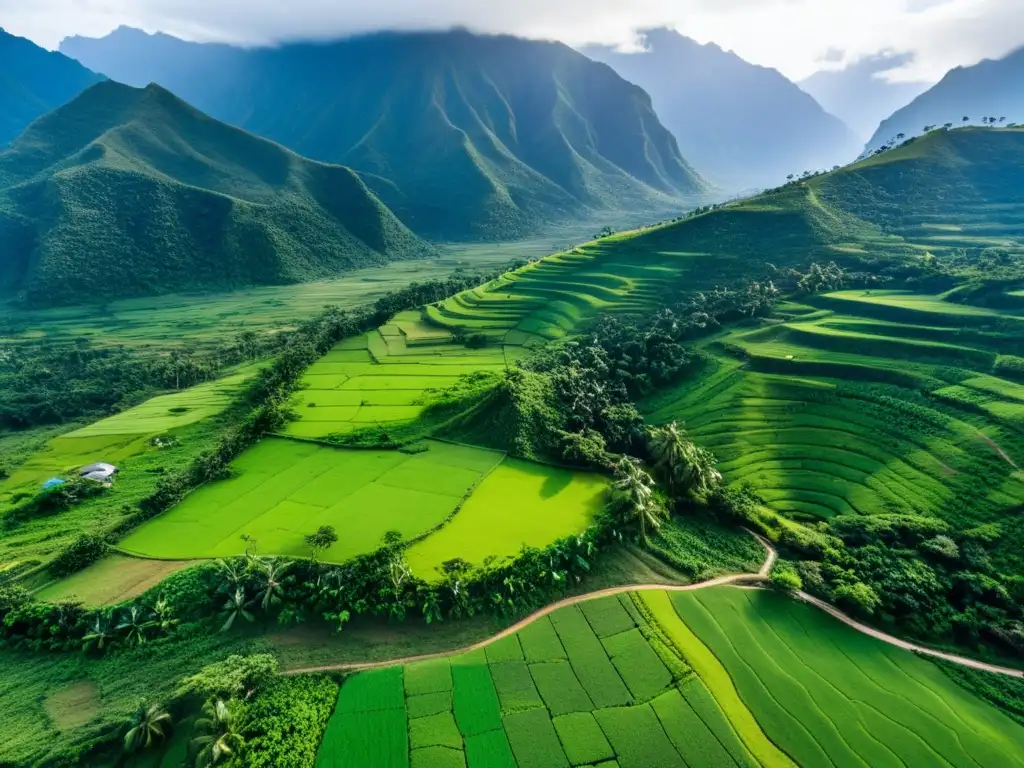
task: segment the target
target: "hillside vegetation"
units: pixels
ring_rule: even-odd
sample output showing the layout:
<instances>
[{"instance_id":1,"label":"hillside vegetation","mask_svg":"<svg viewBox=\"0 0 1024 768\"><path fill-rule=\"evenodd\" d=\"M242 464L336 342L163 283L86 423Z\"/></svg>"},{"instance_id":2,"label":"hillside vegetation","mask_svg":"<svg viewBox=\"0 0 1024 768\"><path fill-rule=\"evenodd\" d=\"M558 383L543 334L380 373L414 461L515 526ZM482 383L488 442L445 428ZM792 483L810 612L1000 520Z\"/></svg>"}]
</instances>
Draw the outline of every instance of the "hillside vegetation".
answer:
<instances>
[{"instance_id":1,"label":"hillside vegetation","mask_svg":"<svg viewBox=\"0 0 1024 768\"><path fill-rule=\"evenodd\" d=\"M14 139L34 120L45 113L62 105L90 86L102 80L102 76L85 68L76 61L59 53L47 51L26 39L14 36L0 29L0 148Z\"/></svg>"},{"instance_id":2,"label":"hillside vegetation","mask_svg":"<svg viewBox=\"0 0 1024 768\"><path fill-rule=\"evenodd\" d=\"M425 255L431 251L398 221L350 169L308 161L276 145L206 117L158 86L137 89L106 81L89 89L69 104L35 122L9 149L0 154L0 243L6 255L0 267L0 287L34 305L76 303L136 295L306 281L334 275L348 268Z\"/></svg>"},{"instance_id":3,"label":"hillside vegetation","mask_svg":"<svg viewBox=\"0 0 1024 768\"><path fill-rule=\"evenodd\" d=\"M308 157L352 166L411 229L440 240L519 237L552 223L607 210L662 211L676 206L675 197L705 192L708 186L681 156L675 140L657 118L648 95L610 70L561 44L474 35L467 32L380 34L321 44L297 44L245 50L194 44L123 28L102 40L66 39L62 49L84 62L94 61L109 76L138 86L153 80L217 118L283 144Z\"/></svg>"}]
</instances>

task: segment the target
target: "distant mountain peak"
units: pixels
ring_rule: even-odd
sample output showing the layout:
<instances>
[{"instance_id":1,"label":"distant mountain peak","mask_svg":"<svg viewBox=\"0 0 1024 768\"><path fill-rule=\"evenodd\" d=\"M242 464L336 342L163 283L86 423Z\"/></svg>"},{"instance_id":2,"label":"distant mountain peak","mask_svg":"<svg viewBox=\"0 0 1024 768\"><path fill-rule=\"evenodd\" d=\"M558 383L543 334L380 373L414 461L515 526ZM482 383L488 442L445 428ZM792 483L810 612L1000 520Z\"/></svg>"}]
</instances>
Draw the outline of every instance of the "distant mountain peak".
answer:
<instances>
[{"instance_id":1,"label":"distant mountain peak","mask_svg":"<svg viewBox=\"0 0 1024 768\"><path fill-rule=\"evenodd\" d=\"M674 30L662 27L639 32L647 50L636 52L621 52L607 46L588 46L581 49L584 54L609 64L624 77L645 89L651 96L655 110L676 137L683 155L710 179L736 191L776 185L789 174L824 168L853 159L859 151L858 140L841 121L827 113L808 95L774 69L752 64L712 43L702 44Z\"/></svg>"},{"instance_id":2,"label":"distant mountain peak","mask_svg":"<svg viewBox=\"0 0 1024 768\"><path fill-rule=\"evenodd\" d=\"M382 199L417 231L439 239L507 238L533 234L551 224L616 209L647 212L656 217L680 207L679 197L705 193L710 187L689 165L651 107L649 95L614 72L558 42L533 41L506 35L485 36L458 29L445 31L383 32L324 42L291 43L252 49L189 43L172 38L138 44L102 39L69 38L61 49L115 78L140 86L153 80L216 118L281 143L306 156L355 168Z\"/></svg>"}]
</instances>

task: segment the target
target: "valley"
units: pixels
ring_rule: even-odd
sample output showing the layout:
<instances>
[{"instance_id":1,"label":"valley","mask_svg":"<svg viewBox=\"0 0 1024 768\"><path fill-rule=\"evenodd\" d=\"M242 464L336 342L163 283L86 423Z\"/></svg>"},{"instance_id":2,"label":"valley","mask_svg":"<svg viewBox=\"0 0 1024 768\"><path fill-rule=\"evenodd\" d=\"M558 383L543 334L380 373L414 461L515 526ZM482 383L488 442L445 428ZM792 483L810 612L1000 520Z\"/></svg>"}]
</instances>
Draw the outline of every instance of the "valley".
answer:
<instances>
[{"instance_id":1,"label":"valley","mask_svg":"<svg viewBox=\"0 0 1024 768\"><path fill-rule=\"evenodd\" d=\"M70 38L52 58L53 92L19 75L19 126L0 155L0 765L58 768L341 768L640 768L1024 765L1024 171L1024 129L1008 124L932 129L847 164L780 178L791 158L829 156L850 132L782 75L667 30L646 30L644 51L591 50L600 63L562 43L471 32L379 32L335 40L244 46L195 42L123 28L103 38ZM695 127L657 63L669 55L718 62L777 95L757 109L807 123L803 146L744 154L737 116ZM705 166L735 188L767 188L734 200L702 176ZM41 53L0 36L0 49L42 63ZM695 70L686 93L715 97ZM16 102L2 77L0 103Z\"/></svg>"}]
</instances>

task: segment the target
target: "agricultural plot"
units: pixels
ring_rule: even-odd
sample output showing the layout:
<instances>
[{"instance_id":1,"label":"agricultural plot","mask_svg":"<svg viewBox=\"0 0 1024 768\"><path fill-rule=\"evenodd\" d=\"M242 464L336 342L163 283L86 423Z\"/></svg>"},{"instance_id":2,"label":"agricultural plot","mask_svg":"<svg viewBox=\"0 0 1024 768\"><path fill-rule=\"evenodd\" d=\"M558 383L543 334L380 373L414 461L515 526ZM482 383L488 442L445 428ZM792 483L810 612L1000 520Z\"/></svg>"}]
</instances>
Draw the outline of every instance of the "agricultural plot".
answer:
<instances>
[{"instance_id":1,"label":"agricultural plot","mask_svg":"<svg viewBox=\"0 0 1024 768\"><path fill-rule=\"evenodd\" d=\"M629 596L605 598L558 611L489 646L468 653L355 675L344 683L318 758L318 765L515 767L534 768L594 765L645 768L688 765L753 766L744 747L703 684L674 655L674 674L640 632L651 633ZM615 664L629 654L629 664ZM357 761L370 753L373 761ZM374 752L376 740L383 746Z\"/></svg>"},{"instance_id":2,"label":"agricultural plot","mask_svg":"<svg viewBox=\"0 0 1024 768\"><path fill-rule=\"evenodd\" d=\"M959 687L931 663L850 629L814 608L773 592L726 589L671 594L670 600L682 622L725 668L740 697L766 735L799 765L860 765L881 766L938 765L987 767L1024 765L1024 729L1002 713Z\"/></svg>"},{"instance_id":3,"label":"agricultural plot","mask_svg":"<svg viewBox=\"0 0 1024 768\"><path fill-rule=\"evenodd\" d=\"M116 604L142 594L159 583L173 573L194 564L192 561L167 561L127 557L117 554L112 554L66 578L44 587L35 594L38 599L54 602L68 601L79 602L88 607L98 607Z\"/></svg>"},{"instance_id":4,"label":"agricultural plot","mask_svg":"<svg viewBox=\"0 0 1024 768\"><path fill-rule=\"evenodd\" d=\"M451 522L439 531L410 547L406 556L414 574L431 581L439 576L438 567L447 560L458 556L478 566L486 562L500 563L503 559L517 555L523 546L543 547L555 540L581 532L587 528L603 505L608 482L601 476L506 458L474 491Z\"/></svg>"},{"instance_id":5,"label":"agricultural plot","mask_svg":"<svg viewBox=\"0 0 1024 768\"><path fill-rule=\"evenodd\" d=\"M306 372L302 388L293 401L298 418L284 429L287 436L319 438L375 427L386 433L389 426L415 421L438 394L454 386L462 375L503 372L532 349L564 336L597 312L633 312L654 305L660 282L679 273L688 260L678 255L659 253L640 256L596 245L544 259L484 285L418 310L400 313L389 323L359 338L344 340ZM468 337L478 337L470 347L457 340Z\"/></svg>"},{"instance_id":6,"label":"agricultural plot","mask_svg":"<svg viewBox=\"0 0 1024 768\"><path fill-rule=\"evenodd\" d=\"M813 520L844 514L903 512L975 519L986 523L1020 504L1024 488L1015 457L1023 456L1024 387L993 375L999 354L1014 354L1020 339L1012 330L1016 318L903 292L843 292L820 296L820 307L841 307L844 314L826 312L795 314L784 324L727 334L721 343L747 360L717 355L699 383L646 404L652 422L681 421L699 443L715 452L728 483L751 484L772 508L796 519ZM961 318L981 318L965 328ZM885 314L896 311L901 321Z\"/></svg>"},{"instance_id":7,"label":"agricultural plot","mask_svg":"<svg viewBox=\"0 0 1024 768\"><path fill-rule=\"evenodd\" d=\"M203 558L242 554L246 549L243 533L257 540L260 553L308 557L304 536L323 525L334 525L340 540L322 555L326 562L341 562L378 548L385 533L396 530L405 540L419 536L440 525L451 515L467 492L502 459L502 453L430 441L423 452L347 450L280 438L267 438L246 452L233 463L234 476L198 489L172 510L138 528L118 544L124 551L146 557L172 559Z\"/></svg>"}]
</instances>

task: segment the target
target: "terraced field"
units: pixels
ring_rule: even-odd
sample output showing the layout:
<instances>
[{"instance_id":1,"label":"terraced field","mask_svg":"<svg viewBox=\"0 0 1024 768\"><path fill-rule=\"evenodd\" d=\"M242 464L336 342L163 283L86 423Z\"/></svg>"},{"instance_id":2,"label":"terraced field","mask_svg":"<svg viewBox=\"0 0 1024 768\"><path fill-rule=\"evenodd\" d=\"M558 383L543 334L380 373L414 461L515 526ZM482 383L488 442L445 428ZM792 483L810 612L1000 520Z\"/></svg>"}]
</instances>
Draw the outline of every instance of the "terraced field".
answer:
<instances>
[{"instance_id":1,"label":"terraced field","mask_svg":"<svg viewBox=\"0 0 1024 768\"><path fill-rule=\"evenodd\" d=\"M602 503L606 481L594 476L506 459L500 452L428 440L411 452L342 449L291 439L266 438L234 461L232 477L200 488L173 509L136 529L117 546L125 552L144 557L175 560L244 554L247 544L242 535L256 539L260 553L304 557L311 553L303 538L323 525L335 526L340 540L320 556L325 562L341 562L379 548L386 533L396 530L405 541L427 536L410 550L410 560L418 571L430 575L444 561L458 556L475 563L517 553L523 544L540 545L585 529ZM496 497L515 507L502 514L488 503Z\"/></svg>"},{"instance_id":2,"label":"terraced field","mask_svg":"<svg viewBox=\"0 0 1024 768\"><path fill-rule=\"evenodd\" d=\"M452 387L461 375L503 371L534 348L564 336L597 312L635 312L655 305L661 280L678 276L688 260L679 254L645 253L639 257L605 242L547 258L486 284L420 310L401 313L383 327L355 339L344 340L308 370L294 405L299 418L286 427L286 434L297 437L322 438L372 426L382 427L416 420L434 394ZM482 346L473 349L455 339L479 334Z\"/></svg>"},{"instance_id":3,"label":"terraced field","mask_svg":"<svg viewBox=\"0 0 1024 768\"><path fill-rule=\"evenodd\" d=\"M450 657L358 673L346 680L320 749L317 766L518 766L525 768L592 766L647 768L654 766L937 765L985 767L1024 765L1024 728L964 691L930 663L859 634L809 606L766 591L718 588L688 593L647 592L603 598L563 608L486 647Z\"/></svg>"},{"instance_id":4,"label":"terraced field","mask_svg":"<svg viewBox=\"0 0 1024 768\"><path fill-rule=\"evenodd\" d=\"M1016 457L1024 457L1021 413L1023 386L993 375L1000 354L1018 354L1021 344L1016 317L943 301L940 297L893 292L844 292L822 296L786 323L730 333L709 349L714 358L701 382L647 404L652 421L682 420L697 440L714 451L730 484L751 483L772 508L798 519L817 519L848 513L915 512L985 522L1017 506L1024 491Z\"/></svg>"}]
</instances>

